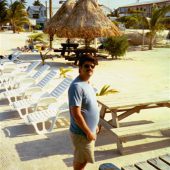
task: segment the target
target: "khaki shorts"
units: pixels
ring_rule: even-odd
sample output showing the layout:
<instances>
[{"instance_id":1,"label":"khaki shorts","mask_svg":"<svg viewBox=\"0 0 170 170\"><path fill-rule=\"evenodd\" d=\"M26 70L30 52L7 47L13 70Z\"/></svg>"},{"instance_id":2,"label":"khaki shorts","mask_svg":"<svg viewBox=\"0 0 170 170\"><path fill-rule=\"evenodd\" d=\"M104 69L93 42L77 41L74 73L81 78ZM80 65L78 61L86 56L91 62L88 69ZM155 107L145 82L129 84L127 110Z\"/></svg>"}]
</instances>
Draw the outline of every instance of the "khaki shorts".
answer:
<instances>
[{"instance_id":1,"label":"khaki shorts","mask_svg":"<svg viewBox=\"0 0 170 170\"><path fill-rule=\"evenodd\" d=\"M74 146L74 161L80 163L84 163L86 162L93 163L95 162L94 155L94 147L95 143L94 139L93 141L88 141L86 137L81 135L75 134L71 132L70 131L72 141Z\"/></svg>"}]
</instances>

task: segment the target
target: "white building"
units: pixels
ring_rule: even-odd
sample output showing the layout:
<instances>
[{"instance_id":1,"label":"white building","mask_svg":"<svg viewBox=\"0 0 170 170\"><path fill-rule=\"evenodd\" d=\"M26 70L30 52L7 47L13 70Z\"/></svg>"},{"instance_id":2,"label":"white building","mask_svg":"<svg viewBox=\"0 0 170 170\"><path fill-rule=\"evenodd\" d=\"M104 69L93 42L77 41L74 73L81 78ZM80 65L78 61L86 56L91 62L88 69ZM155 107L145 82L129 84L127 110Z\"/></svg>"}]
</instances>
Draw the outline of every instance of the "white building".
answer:
<instances>
[{"instance_id":1,"label":"white building","mask_svg":"<svg viewBox=\"0 0 170 170\"><path fill-rule=\"evenodd\" d=\"M34 19L36 20L36 24L40 24L43 28L44 26L44 25L47 20L47 12L46 7L42 4L39 6L29 6L27 9L27 13L28 11L29 18Z\"/></svg>"},{"instance_id":2,"label":"white building","mask_svg":"<svg viewBox=\"0 0 170 170\"><path fill-rule=\"evenodd\" d=\"M125 15L129 15L129 12L134 10L137 11L144 11L144 15L147 17L151 17L153 5L158 5L156 6L160 8L164 6L170 5L170 0L153 0L142 2L141 2L138 0L136 3L130 4L123 6L122 6L118 8L120 14L124 15L123 16ZM166 16L169 16L169 13L167 13Z\"/></svg>"}]
</instances>

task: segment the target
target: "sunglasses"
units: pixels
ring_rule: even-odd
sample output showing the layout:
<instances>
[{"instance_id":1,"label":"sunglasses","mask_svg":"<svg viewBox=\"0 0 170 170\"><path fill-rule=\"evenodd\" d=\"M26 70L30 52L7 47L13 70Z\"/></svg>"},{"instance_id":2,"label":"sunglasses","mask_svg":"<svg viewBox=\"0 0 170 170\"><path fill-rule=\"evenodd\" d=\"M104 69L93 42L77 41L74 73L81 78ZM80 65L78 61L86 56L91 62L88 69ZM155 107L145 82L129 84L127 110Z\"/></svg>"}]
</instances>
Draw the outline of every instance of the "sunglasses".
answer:
<instances>
[{"instance_id":1,"label":"sunglasses","mask_svg":"<svg viewBox=\"0 0 170 170\"><path fill-rule=\"evenodd\" d=\"M85 63L83 67L87 69L91 68L92 69L96 68L95 67L95 65L86 64Z\"/></svg>"}]
</instances>

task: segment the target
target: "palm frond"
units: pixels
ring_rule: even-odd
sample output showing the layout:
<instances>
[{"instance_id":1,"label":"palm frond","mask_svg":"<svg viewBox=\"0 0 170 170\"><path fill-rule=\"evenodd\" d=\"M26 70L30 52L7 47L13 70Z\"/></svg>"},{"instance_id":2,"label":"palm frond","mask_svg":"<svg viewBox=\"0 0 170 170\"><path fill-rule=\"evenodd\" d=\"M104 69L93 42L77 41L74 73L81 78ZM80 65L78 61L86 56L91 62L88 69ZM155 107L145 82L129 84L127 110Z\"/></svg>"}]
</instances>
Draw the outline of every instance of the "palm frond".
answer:
<instances>
[{"instance_id":1,"label":"palm frond","mask_svg":"<svg viewBox=\"0 0 170 170\"><path fill-rule=\"evenodd\" d=\"M111 86L109 85L104 85L101 90L99 94L104 94L106 92L104 91L108 91L106 90Z\"/></svg>"},{"instance_id":2,"label":"palm frond","mask_svg":"<svg viewBox=\"0 0 170 170\"><path fill-rule=\"evenodd\" d=\"M66 73L67 73L73 70L71 69L73 68L65 68L61 67L60 70L60 77L62 77L66 78L67 77Z\"/></svg>"},{"instance_id":3,"label":"palm frond","mask_svg":"<svg viewBox=\"0 0 170 170\"><path fill-rule=\"evenodd\" d=\"M111 94L119 92L118 91L114 89L109 89L110 87L110 85L104 85L101 89L99 93L95 94L98 96L101 96Z\"/></svg>"},{"instance_id":4,"label":"palm frond","mask_svg":"<svg viewBox=\"0 0 170 170\"><path fill-rule=\"evenodd\" d=\"M32 41L38 41L43 42L43 33L37 33L29 35L29 37L31 40Z\"/></svg>"}]
</instances>

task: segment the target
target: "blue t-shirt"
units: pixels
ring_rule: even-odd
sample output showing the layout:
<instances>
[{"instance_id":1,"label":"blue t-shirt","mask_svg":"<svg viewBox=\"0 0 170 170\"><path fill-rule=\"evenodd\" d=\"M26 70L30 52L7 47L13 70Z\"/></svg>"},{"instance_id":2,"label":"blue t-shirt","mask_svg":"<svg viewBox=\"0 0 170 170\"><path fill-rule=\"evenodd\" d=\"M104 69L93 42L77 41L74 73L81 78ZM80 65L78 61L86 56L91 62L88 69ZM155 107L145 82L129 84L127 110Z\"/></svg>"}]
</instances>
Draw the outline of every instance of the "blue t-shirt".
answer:
<instances>
[{"instance_id":1,"label":"blue t-shirt","mask_svg":"<svg viewBox=\"0 0 170 170\"><path fill-rule=\"evenodd\" d=\"M88 82L82 81L78 76L72 83L68 91L69 101L69 105L70 109L72 106L79 106L81 107L81 111L86 122L88 126L93 133L96 133L96 128L98 124L99 120L99 111L95 93L93 88ZM70 131L76 134L80 134L81 135L86 136L84 132L79 127L76 123L71 113L70 114L71 122L70 127Z\"/></svg>"}]
</instances>

